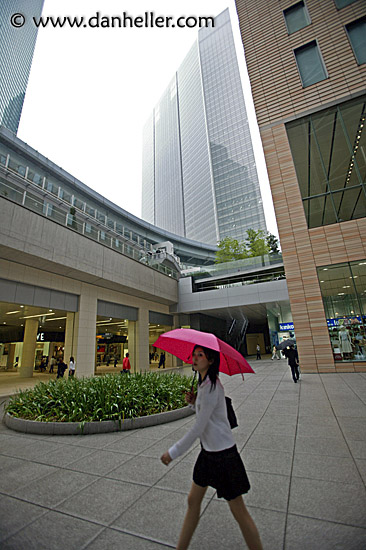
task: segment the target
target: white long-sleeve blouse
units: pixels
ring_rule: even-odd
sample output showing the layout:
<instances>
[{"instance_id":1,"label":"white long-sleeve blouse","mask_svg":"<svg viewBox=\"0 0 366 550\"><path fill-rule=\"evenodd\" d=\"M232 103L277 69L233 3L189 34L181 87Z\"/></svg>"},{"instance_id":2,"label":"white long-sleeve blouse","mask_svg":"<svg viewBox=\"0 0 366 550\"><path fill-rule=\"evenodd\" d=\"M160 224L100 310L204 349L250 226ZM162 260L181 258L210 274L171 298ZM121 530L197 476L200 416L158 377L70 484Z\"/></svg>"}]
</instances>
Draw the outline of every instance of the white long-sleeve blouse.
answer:
<instances>
[{"instance_id":1,"label":"white long-sleeve blouse","mask_svg":"<svg viewBox=\"0 0 366 550\"><path fill-rule=\"evenodd\" d=\"M204 449L208 451L220 451L232 447L235 443L227 416L227 412L224 389L219 379L217 378L216 387L211 389L211 380L207 377L199 387L195 404L196 420L194 425L191 430L169 449L169 454L173 460L181 455L189 449L197 438L199 438Z\"/></svg>"}]
</instances>

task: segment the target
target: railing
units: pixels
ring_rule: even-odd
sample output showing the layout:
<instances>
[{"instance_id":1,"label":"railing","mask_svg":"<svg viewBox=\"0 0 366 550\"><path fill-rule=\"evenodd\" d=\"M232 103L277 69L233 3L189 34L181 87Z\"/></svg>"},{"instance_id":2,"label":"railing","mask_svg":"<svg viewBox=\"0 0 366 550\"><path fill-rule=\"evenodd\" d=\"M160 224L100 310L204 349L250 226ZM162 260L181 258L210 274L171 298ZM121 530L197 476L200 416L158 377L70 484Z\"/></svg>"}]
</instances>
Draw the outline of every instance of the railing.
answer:
<instances>
[{"instance_id":1,"label":"railing","mask_svg":"<svg viewBox=\"0 0 366 550\"><path fill-rule=\"evenodd\" d=\"M286 279L284 269L271 272L266 272L257 274L243 275L239 277L236 276L236 280L233 280L233 277L229 277L224 279L213 279L210 281L193 281L193 292L197 292L242 286L261 283L270 282Z\"/></svg>"},{"instance_id":2,"label":"railing","mask_svg":"<svg viewBox=\"0 0 366 550\"><path fill-rule=\"evenodd\" d=\"M244 271L249 271L264 267L284 264L283 263L282 254L268 254L266 255L253 257L227 262L200 267L183 269L181 276L191 276L195 279L221 276L227 274L232 274Z\"/></svg>"},{"instance_id":3,"label":"railing","mask_svg":"<svg viewBox=\"0 0 366 550\"><path fill-rule=\"evenodd\" d=\"M82 235L135 260L139 261L151 250L151 246L145 247L124 236L122 226L120 232L114 225L113 229L106 224L108 220L99 221L93 216L88 214L87 210L82 211L78 210L70 195L60 192L61 188L55 186L48 189L28 179L31 174L27 167L24 167L24 173L12 170L8 159L5 167L4 162L0 162L0 196L15 203ZM179 279L179 272L161 264L155 264L148 266L174 279ZM6 176L9 171L15 181L10 181Z\"/></svg>"}]
</instances>

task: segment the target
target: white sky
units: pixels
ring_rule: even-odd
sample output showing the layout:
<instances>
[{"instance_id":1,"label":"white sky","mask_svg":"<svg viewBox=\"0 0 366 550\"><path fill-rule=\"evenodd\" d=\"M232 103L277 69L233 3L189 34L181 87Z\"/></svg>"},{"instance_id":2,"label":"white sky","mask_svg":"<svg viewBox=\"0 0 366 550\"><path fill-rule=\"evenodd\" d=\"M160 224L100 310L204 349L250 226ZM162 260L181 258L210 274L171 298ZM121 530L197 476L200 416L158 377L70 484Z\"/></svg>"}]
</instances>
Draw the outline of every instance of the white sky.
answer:
<instances>
[{"instance_id":1,"label":"white sky","mask_svg":"<svg viewBox=\"0 0 366 550\"><path fill-rule=\"evenodd\" d=\"M142 131L143 125L196 38L198 29L166 28L54 28L50 25L46 29L40 28L18 133L18 137L24 141L87 185L134 215L141 217L141 187ZM244 90L250 90L235 8L233 0L187 0L183 2L162 0L45 0L42 16L94 16L99 11L103 17L121 15L125 12L133 17L142 15L146 12L154 12L155 16L215 16L229 6L235 36ZM259 133L250 95L247 108L252 130L258 171L266 216L268 230L278 236Z\"/></svg>"}]
</instances>

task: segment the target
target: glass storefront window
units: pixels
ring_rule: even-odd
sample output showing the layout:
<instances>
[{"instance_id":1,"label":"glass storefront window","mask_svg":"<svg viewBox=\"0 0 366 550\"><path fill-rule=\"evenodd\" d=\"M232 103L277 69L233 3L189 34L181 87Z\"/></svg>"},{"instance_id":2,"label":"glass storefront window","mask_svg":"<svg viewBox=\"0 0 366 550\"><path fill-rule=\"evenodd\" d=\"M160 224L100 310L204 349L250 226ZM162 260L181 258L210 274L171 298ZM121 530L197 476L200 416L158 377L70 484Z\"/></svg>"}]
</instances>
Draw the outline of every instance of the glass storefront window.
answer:
<instances>
[{"instance_id":1,"label":"glass storefront window","mask_svg":"<svg viewBox=\"0 0 366 550\"><path fill-rule=\"evenodd\" d=\"M333 353L335 361L366 361L366 260L321 267L318 270L318 275Z\"/></svg>"},{"instance_id":2,"label":"glass storefront window","mask_svg":"<svg viewBox=\"0 0 366 550\"><path fill-rule=\"evenodd\" d=\"M339 222L366 217L366 186L365 181L366 159L363 153L366 147L365 119L366 115L366 95L358 98L291 122L286 125L287 133L305 211L308 227L313 228Z\"/></svg>"}]
</instances>

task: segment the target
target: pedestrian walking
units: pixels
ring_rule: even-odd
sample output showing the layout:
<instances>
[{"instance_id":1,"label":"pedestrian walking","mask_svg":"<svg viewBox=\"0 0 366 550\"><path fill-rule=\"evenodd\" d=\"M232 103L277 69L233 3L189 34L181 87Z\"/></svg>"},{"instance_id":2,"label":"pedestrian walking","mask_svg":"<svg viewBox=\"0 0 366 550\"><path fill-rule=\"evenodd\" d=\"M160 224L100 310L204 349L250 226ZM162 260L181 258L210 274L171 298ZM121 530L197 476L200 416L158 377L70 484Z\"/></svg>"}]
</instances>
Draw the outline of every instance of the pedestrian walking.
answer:
<instances>
[{"instance_id":1,"label":"pedestrian walking","mask_svg":"<svg viewBox=\"0 0 366 550\"><path fill-rule=\"evenodd\" d=\"M54 373L54 368L57 364L57 362L55 356L53 356L50 361L50 366L49 373Z\"/></svg>"},{"instance_id":2,"label":"pedestrian walking","mask_svg":"<svg viewBox=\"0 0 366 550\"><path fill-rule=\"evenodd\" d=\"M201 451L194 467L192 486L188 498L188 507L180 535L177 550L186 550L189 546L192 537L199 521L201 504L208 487L211 486L217 490L217 496L228 501L231 512L238 523L247 545L250 550L261 550L262 546L257 528L244 503L242 495L249 491L250 485L243 463L237 449L228 420L224 390L218 376L220 361L220 353L211 349L196 345L193 350L192 357L193 369L199 373L199 383L197 395L193 390L186 394L186 400L196 411L196 422L188 433L161 456L161 461L166 465L187 451L198 437L201 442Z\"/></svg>"},{"instance_id":3,"label":"pedestrian walking","mask_svg":"<svg viewBox=\"0 0 366 550\"><path fill-rule=\"evenodd\" d=\"M159 363L158 367L159 369L162 365L162 367L165 368L165 354L163 351L160 355Z\"/></svg>"},{"instance_id":4,"label":"pedestrian walking","mask_svg":"<svg viewBox=\"0 0 366 550\"><path fill-rule=\"evenodd\" d=\"M126 355L123 360L122 366L123 368L122 372L125 373L129 373L131 369L131 366L129 358L129 353L126 353Z\"/></svg>"},{"instance_id":5,"label":"pedestrian walking","mask_svg":"<svg viewBox=\"0 0 366 550\"><path fill-rule=\"evenodd\" d=\"M75 362L74 357L71 356L70 358L69 365L69 377L73 377L75 373Z\"/></svg>"},{"instance_id":6,"label":"pedestrian walking","mask_svg":"<svg viewBox=\"0 0 366 550\"><path fill-rule=\"evenodd\" d=\"M60 357L58 364L57 373L57 378L60 378L64 376L64 373L67 368L67 366Z\"/></svg>"},{"instance_id":7,"label":"pedestrian walking","mask_svg":"<svg viewBox=\"0 0 366 550\"><path fill-rule=\"evenodd\" d=\"M259 344L257 344L256 349L256 359L259 360L261 359L261 349Z\"/></svg>"},{"instance_id":8,"label":"pedestrian walking","mask_svg":"<svg viewBox=\"0 0 366 550\"><path fill-rule=\"evenodd\" d=\"M274 345L272 349L272 355L271 360L277 359L279 360L280 358L278 357L277 350L276 346Z\"/></svg>"},{"instance_id":9,"label":"pedestrian walking","mask_svg":"<svg viewBox=\"0 0 366 550\"><path fill-rule=\"evenodd\" d=\"M300 375L299 374L299 358L297 350L295 349L293 344L291 344L288 349L284 350L285 357L288 359L288 363L291 369L293 380L296 384L299 379Z\"/></svg>"}]
</instances>

